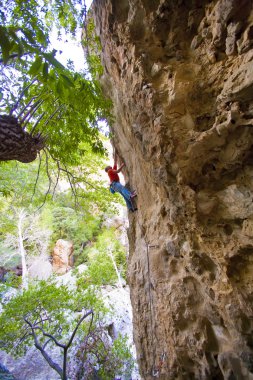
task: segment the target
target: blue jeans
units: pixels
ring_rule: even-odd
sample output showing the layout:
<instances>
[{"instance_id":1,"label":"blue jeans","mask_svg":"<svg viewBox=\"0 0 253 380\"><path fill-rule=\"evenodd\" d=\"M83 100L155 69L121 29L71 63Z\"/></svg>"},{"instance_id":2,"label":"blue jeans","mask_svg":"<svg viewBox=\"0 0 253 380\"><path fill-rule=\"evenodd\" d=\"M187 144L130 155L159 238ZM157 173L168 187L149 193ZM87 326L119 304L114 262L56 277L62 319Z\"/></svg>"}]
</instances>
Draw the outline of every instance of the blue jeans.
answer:
<instances>
[{"instance_id":1,"label":"blue jeans","mask_svg":"<svg viewBox=\"0 0 253 380\"><path fill-rule=\"evenodd\" d=\"M119 182L113 181L115 182L112 182L111 186L114 190L116 192L120 193L123 197L124 198L128 209L133 211L133 206L131 200L131 192L126 188Z\"/></svg>"}]
</instances>

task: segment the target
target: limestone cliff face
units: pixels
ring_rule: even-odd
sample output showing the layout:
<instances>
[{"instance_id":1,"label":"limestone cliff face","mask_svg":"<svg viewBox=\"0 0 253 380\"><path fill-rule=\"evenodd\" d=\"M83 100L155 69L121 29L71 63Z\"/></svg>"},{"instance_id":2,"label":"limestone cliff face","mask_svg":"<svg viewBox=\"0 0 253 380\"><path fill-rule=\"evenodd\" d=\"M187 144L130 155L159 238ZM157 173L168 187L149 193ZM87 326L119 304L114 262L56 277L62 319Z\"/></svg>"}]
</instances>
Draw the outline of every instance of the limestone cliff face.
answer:
<instances>
[{"instance_id":1,"label":"limestone cliff face","mask_svg":"<svg viewBox=\"0 0 253 380\"><path fill-rule=\"evenodd\" d=\"M138 211L130 216L129 240L130 244L129 277L134 317L135 339L141 373L144 379L253 379L253 336L252 332L253 270L253 22L252 1L237 0L94 0L94 9L97 31L101 38L104 69L103 88L114 104L115 122L113 129L113 142L119 154L126 164L125 177L138 193Z\"/></svg>"}]
</instances>

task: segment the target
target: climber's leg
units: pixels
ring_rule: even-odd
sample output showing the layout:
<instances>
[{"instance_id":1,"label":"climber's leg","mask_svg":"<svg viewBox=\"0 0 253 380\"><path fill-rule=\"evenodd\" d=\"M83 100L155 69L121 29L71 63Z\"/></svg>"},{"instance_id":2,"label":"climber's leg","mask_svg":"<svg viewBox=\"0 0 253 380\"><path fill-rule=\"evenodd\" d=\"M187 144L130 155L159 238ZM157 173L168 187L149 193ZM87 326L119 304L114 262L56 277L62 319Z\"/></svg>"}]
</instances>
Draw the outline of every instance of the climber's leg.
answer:
<instances>
[{"instance_id":1,"label":"climber's leg","mask_svg":"<svg viewBox=\"0 0 253 380\"><path fill-rule=\"evenodd\" d=\"M114 190L122 194L126 199L131 200L131 198L135 197L136 196L136 192L132 192L128 190L128 189L119 182L113 182L113 186Z\"/></svg>"},{"instance_id":2,"label":"climber's leg","mask_svg":"<svg viewBox=\"0 0 253 380\"><path fill-rule=\"evenodd\" d=\"M133 205L131 199L133 194L126 188L121 184L118 182L113 182L112 186L115 191L120 193L123 197L125 200L127 207L130 211L135 211L136 209ZM134 195L135 197L135 194Z\"/></svg>"},{"instance_id":3,"label":"climber's leg","mask_svg":"<svg viewBox=\"0 0 253 380\"><path fill-rule=\"evenodd\" d=\"M127 199L122 193L120 193L123 197L125 200L128 210L133 211L134 211L134 208L132 203L131 200Z\"/></svg>"}]
</instances>

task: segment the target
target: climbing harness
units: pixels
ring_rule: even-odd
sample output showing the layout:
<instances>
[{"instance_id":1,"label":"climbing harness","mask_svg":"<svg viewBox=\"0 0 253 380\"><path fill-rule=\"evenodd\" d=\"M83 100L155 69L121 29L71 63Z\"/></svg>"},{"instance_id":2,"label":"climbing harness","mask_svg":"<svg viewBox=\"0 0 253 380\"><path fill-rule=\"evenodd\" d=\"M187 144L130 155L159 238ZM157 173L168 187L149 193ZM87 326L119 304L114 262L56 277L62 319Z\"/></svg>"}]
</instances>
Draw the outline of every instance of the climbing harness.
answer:
<instances>
[{"instance_id":1,"label":"climbing harness","mask_svg":"<svg viewBox=\"0 0 253 380\"><path fill-rule=\"evenodd\" d=\"M112 194L115 194L116 193L111 184L109 189Z\"/></svg>"}]
</instances>

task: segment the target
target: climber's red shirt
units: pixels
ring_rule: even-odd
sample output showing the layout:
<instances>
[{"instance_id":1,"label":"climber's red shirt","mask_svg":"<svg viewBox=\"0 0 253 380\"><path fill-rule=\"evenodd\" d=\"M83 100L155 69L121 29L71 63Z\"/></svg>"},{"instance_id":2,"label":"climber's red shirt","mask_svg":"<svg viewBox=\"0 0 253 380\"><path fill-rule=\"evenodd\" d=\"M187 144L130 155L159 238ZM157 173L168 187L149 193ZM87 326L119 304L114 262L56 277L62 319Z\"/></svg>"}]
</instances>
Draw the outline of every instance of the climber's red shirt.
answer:
<instances>
[{"instance_id":1,"label":"climber's red shirt","mask_svg":"<svg viewBox=\"0 0 253 380\"><path fill-rule=\"evenodd\" d=\"M119 173L116 173L117 168L117 164L114 164L113 168L108 170L107 173L109 177L110 181L110 183L115 182L113 181L120 182L120 180L118 174Z\"/></svg>"}]
</instances>

